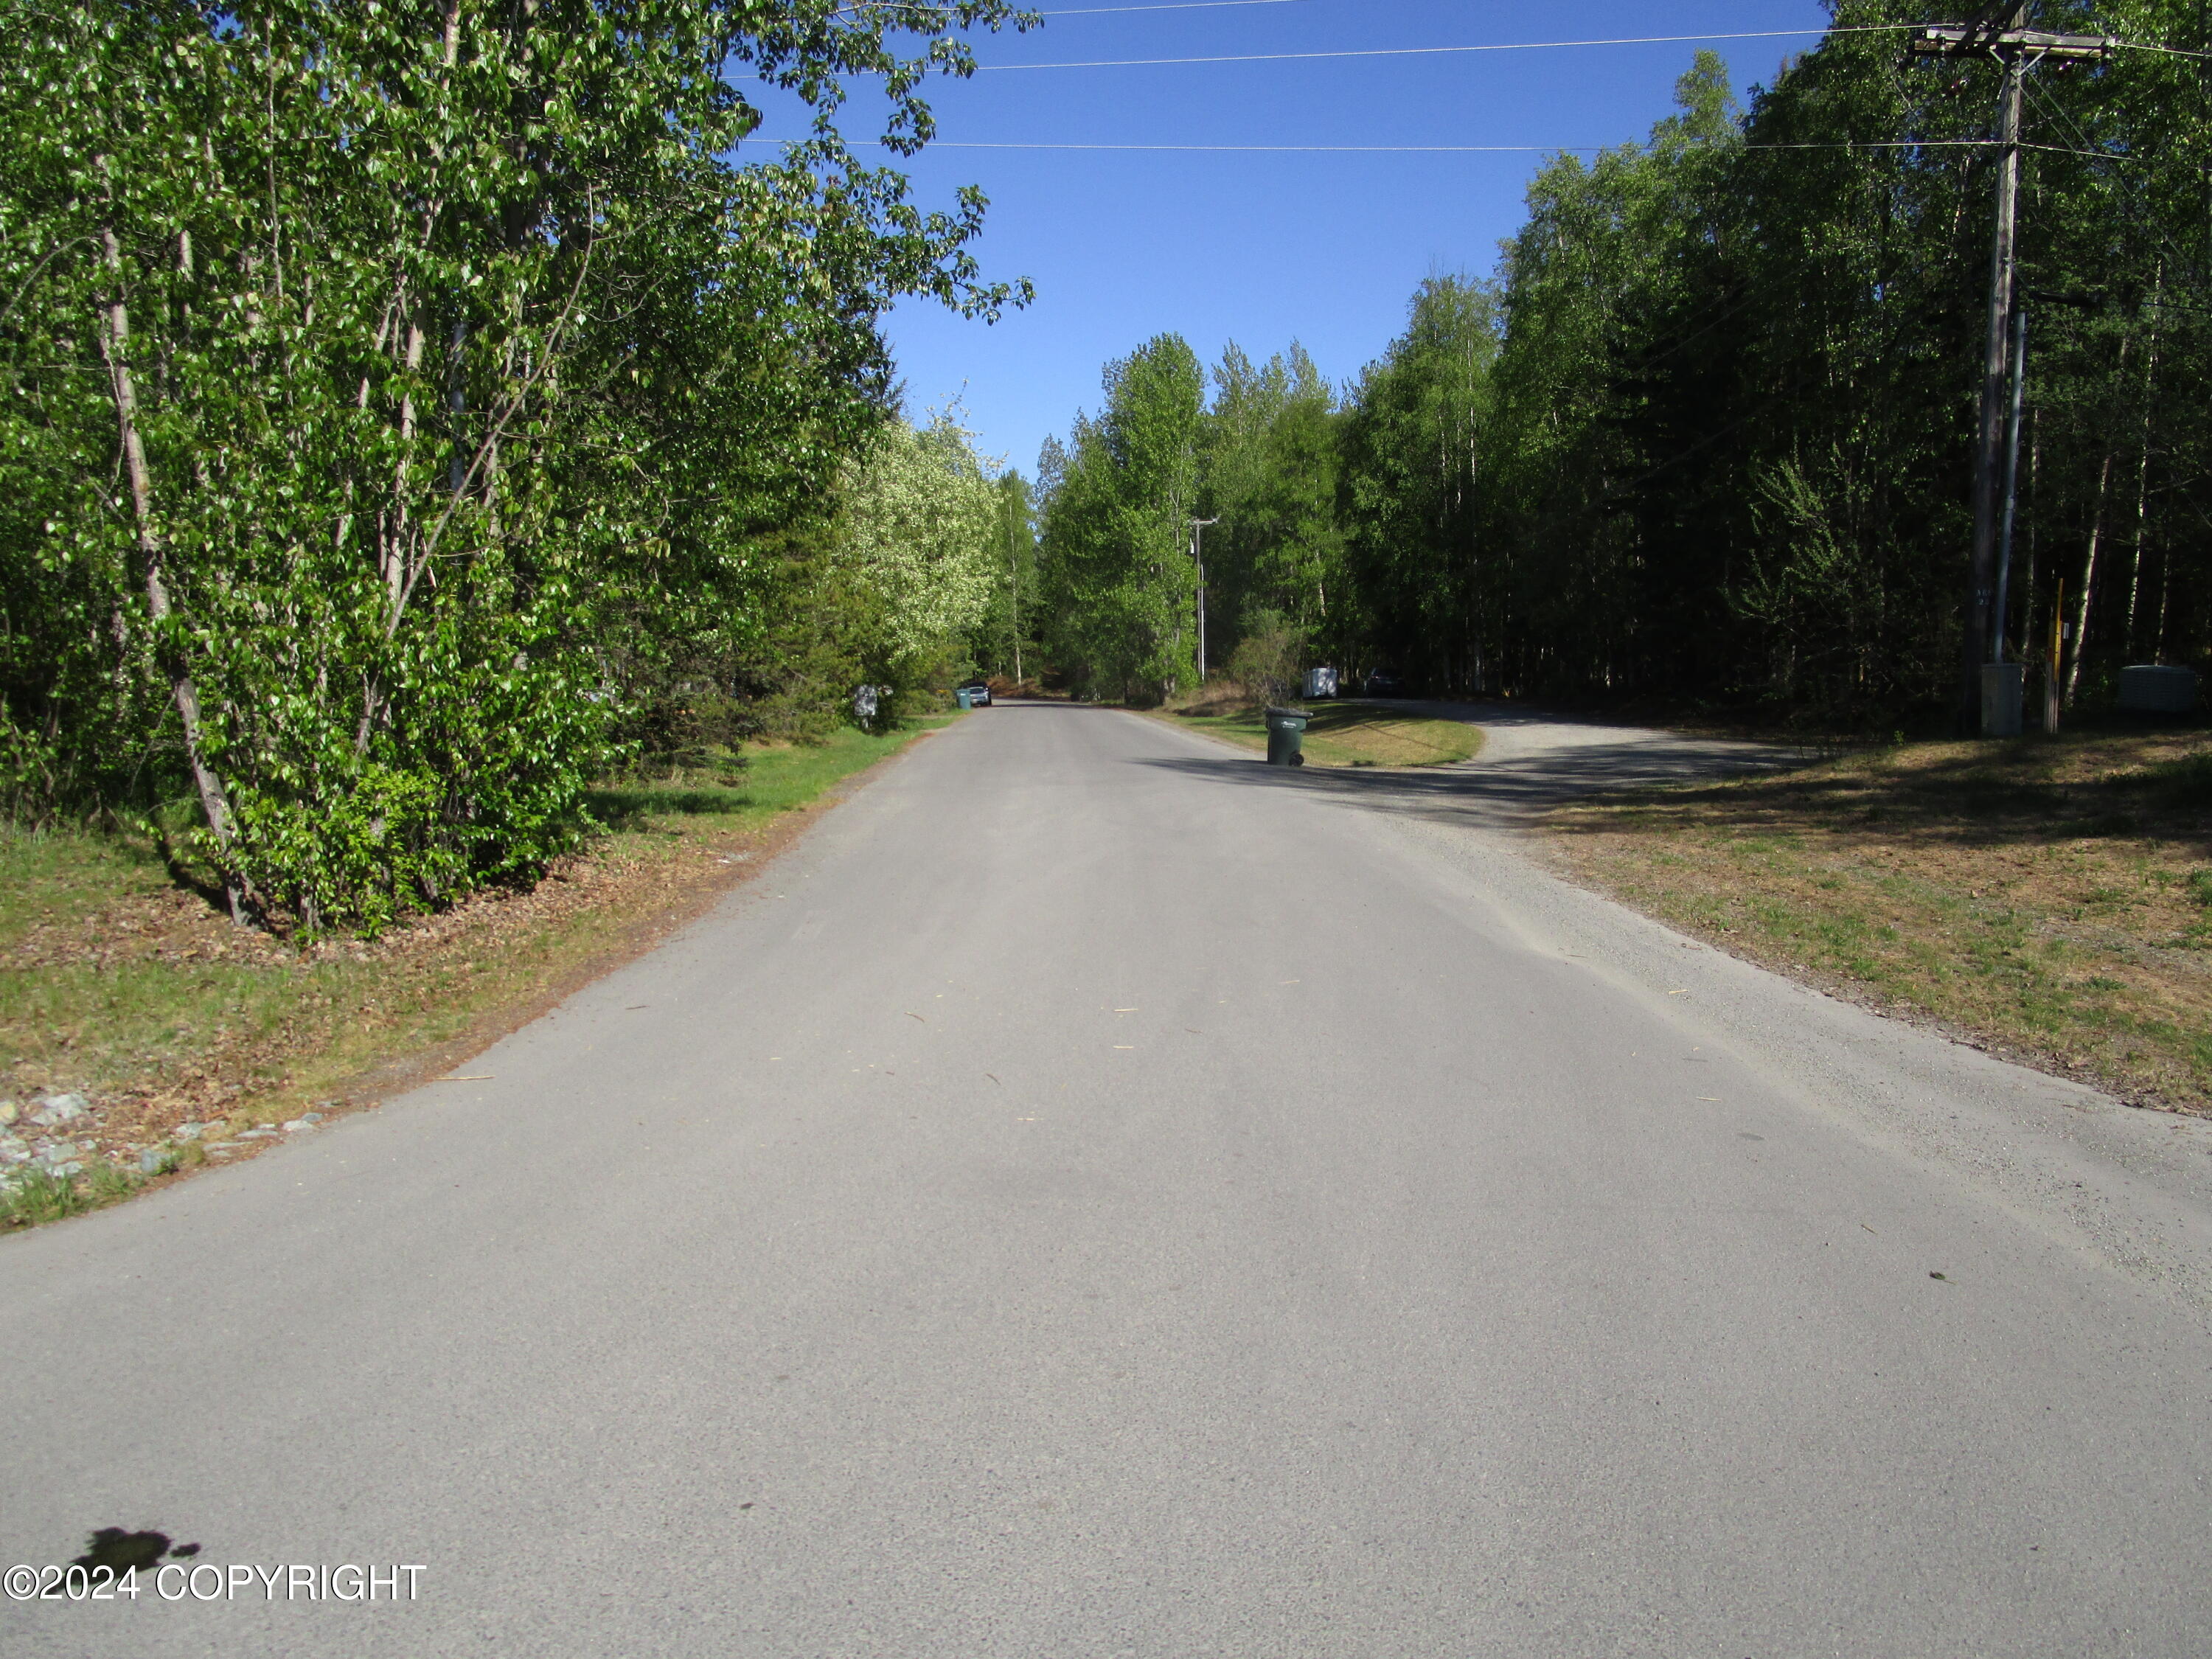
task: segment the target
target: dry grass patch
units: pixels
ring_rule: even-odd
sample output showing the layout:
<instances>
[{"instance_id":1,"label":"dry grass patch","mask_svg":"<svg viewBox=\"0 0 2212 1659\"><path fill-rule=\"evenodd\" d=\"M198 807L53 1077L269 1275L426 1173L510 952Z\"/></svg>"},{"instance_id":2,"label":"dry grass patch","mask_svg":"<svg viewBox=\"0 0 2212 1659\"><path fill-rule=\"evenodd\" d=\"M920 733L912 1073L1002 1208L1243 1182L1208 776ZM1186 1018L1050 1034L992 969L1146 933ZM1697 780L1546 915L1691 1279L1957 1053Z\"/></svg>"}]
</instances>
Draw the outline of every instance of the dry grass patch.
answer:
<instances>
[{"instance_id":1,"label":"dry grass patch","mask_svg":"<svg viewBox=\"0 0 2212 1659\"><path fill-rule=\"evenodd\" d=\"M1413 767L1446 764L1469 759L1480 750L1483 735L1479 728L1462 722L1406 714L1378 706L1352 702L1329 702L1315 709L1304 735L1303 750L1308 764L1326 767ZM1217 697L1214 701L1172 708L1168 717L1260 752L1267 750L1267 733L1261 709L1248 702Z\"/></svg>"},{"instance_id":2,"label":"dry grass patch","mask_svg":"<svg viewBox=\"0 0 2212 1659\"><path fill-rule=\"evenodd\" d=\"M1649 792L1559 811L1548 819L1551 850L1567 872L1738 954L1897 1010L1924 1014L2016 1058L2097 1080L2136 1101L2197 1112L2212 1111L2212 737L2197 732L2086 734L1999 744L1927 744L1844 757L1784 775Z\"/></svg>"}]
</instances>

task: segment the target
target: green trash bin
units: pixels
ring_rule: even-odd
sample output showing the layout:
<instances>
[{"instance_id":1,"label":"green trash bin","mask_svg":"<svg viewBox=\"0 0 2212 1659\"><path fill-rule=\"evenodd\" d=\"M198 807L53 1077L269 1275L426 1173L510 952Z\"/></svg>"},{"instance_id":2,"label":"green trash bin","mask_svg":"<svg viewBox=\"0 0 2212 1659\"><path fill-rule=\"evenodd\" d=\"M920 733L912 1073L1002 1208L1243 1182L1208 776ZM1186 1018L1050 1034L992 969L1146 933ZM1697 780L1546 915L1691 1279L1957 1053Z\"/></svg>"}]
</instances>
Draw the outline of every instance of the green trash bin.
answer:
<instances>
[{"instance_id":1,"label":"green trash bin","mask_svg":"<svg viewBox=\"0 0 2212 1659\"><path fill-rule=\"evenodd\" d=\"M1311 715L1306 712L1268 706L1264 712L1267 735L1267 763L1272 765L1296 767L1304 764L1302 750L1303 735Z\"/></svg>"},{"instance_id":2,"label":"green trash bin","mask_svg":"<svg viewBox=\"0 0 2212 1659\"><path fill-rule=\"evenodd\" d=\"M965 688L957 689L954 694L957 709L963 712L970 711L973 707L972 693Z\"/></svg>"}]
</instances>

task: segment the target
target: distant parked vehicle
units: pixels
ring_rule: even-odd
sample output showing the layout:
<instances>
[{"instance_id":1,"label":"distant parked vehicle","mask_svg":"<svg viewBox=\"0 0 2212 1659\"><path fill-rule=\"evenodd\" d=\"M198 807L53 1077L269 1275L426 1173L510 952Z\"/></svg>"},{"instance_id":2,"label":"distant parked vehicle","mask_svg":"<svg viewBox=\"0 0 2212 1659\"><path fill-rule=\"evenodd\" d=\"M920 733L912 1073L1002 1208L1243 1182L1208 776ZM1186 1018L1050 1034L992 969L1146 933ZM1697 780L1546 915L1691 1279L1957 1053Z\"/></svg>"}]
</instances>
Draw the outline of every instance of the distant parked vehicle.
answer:
<instances>
[{"instance_id":1,"label":"distant parked vehicle","mask_svg":"<svg viewBox=\"0 0 2212 1659\"><path fill-rule=\"evenodd\" d=\"M1367 675L1364 685L1364 694L1370 697L1394 697L1404 696L1405 684L1400 676L1383 671L1375 671Z\"/></svg>"},{"instance_id":2,"label":"distant parked vehicle","mask_svg":"<svg viewBox=\"0 0 2212 1659\"><path fill-rule=\"evenodd\" d=\"M976 708L989 707L993 702L988 681L979 677L963 683L955 690L969 693L971 706Z\"/></svg>"}]
</instances>

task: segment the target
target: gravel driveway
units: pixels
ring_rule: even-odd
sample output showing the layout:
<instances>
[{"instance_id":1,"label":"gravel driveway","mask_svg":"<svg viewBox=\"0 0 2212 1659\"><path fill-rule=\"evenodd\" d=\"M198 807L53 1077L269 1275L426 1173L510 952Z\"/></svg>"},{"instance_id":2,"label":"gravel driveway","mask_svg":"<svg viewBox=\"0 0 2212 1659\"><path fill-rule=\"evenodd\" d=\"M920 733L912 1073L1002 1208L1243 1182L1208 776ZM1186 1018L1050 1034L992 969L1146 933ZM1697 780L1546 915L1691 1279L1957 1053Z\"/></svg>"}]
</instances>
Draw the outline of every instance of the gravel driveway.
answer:
<instances>
[{"instance_id":1,"label":"gravel driveway","mask_svg":"<svg viewBox=\"0 0 2212 1659\"><path fill-rule=\"evenodd\" d=\"M1765 744L1602 723L1516 703L1366 699L1376 706L1477 725L1486 735L1482 752L1467 762L1425 769L1236 768L1230 774L1244 785L1340 795L1357 804L1463 827L1523 830L1553 806L1615 789L1717 778L1802 765L1817 757L1814 751L1794 745ZM1218 769L1195 759L1183 764L1210 772Z\"/></svg>"},{"instance_id":2,"label":"gravel driveway","mask_svg":"<svg viewBox=\"0 0 2212 1659\"><path fill-rule=\"evenodd\" d=\"M1814 752L1797 746L1753 743L1598 722L1508 702L1407 702L1407 709L1480 726L1487 736L1482 753L1455 769L1477 781L1471 787L1503 807L1536 811L1578 797L1616 787L1703 780L1781 769L1808 763Z\"/></svg>"}]
</instances>

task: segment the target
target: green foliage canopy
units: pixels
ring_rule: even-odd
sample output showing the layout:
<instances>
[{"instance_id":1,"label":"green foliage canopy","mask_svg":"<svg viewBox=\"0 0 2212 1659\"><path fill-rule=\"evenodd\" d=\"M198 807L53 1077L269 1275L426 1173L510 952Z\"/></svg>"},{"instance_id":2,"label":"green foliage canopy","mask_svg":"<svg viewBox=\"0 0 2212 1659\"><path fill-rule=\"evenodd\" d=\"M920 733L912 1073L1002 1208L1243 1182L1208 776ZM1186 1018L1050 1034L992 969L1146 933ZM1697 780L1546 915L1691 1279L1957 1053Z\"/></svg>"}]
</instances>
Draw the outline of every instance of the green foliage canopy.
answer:
<instances>
[{"instance_id":1,"label":"green foliage canopy","mask_svg":"<svg viewBox=\"0 0 2212 1659\"><path fill-rule=\"evenodd\" d=\"M1288 366L1224 358L1200 455L1210 564L1251 616L1284 621L1343 668L1392 667L1434 693L1632 697L1766 710L1833 726L1947 725L1954 708L1990 257L1996 65L1905 64L1893 26L1927 21L1927 8L1902 0L1835 0L1835 31L1738 108L1719 59L1699 53L1677 85L1677 110L1640 145L1547 162L1529 185L1527 219L1489 279L1432 278L1414 295L1405 330L1334 410ZM2057 678L2066 697L2106 696L2124 663L2212 664L2212 102L2205 91L2212 18L2195 0L2046 1L2034 24L2148 46L2064 73L2046 64L2028 75L2020 226L2021 289L2030 325L2018 521L2004 629L2010 654L2040 660L2056 623L2069 633ZM1139 486L1103 465L1103 429L1083 424L1045 504L1047 583L1060 582L1061 649L1134 682L1158 623L1116 584L1104 506Z\"/></svg>"},{"instance_id":2,"label":"green foliage canopy","mask_svg":"<svg viewBox=\"0 0 2212 1659\"><path fill-rule=\"evenodd\" d=\"M913 208L900 174L855 163L835 128L847 76L881 76L893 148L911 152L931 133L922 78L970 67L953 30L1014 21L996 3L846 9L830 0L532 0L532 3L16 3L0 38L0 781L20 813L74 800L128 806L188 778L202 813L198 848L240 911L374 928L404 910L538 868L580 830L582 786L611 757L623 710L675 662L761 632L778 562L760 544L817 507L884 421L890 376L875 319L900 295L927 295L984 319L1024 294L980 280L969 249L984 204L969 191L951 215ZM745 72L798 94L817 112L811 140L750 166L730 156L759 118L736 81Z\"/></svg>"},{"instance_id":3,"label":"green foliage canopy","mask_svg":"<svg viewBox=\"0 0 2212 1659\"><path fill-rule=\"evenodd\" d=\"M1105 369L1105 406L1096 421L1078 417L1072 447L1051 465L1052 488L1042 526L1044 604L1048 647L1074 684L1088 693L1152 702L1192 683L1195 672L1197 581L1188 525L1197 504L1205 377L1195 355L1179 336L1164 333Z\"/></svg>"}]
</instances>

